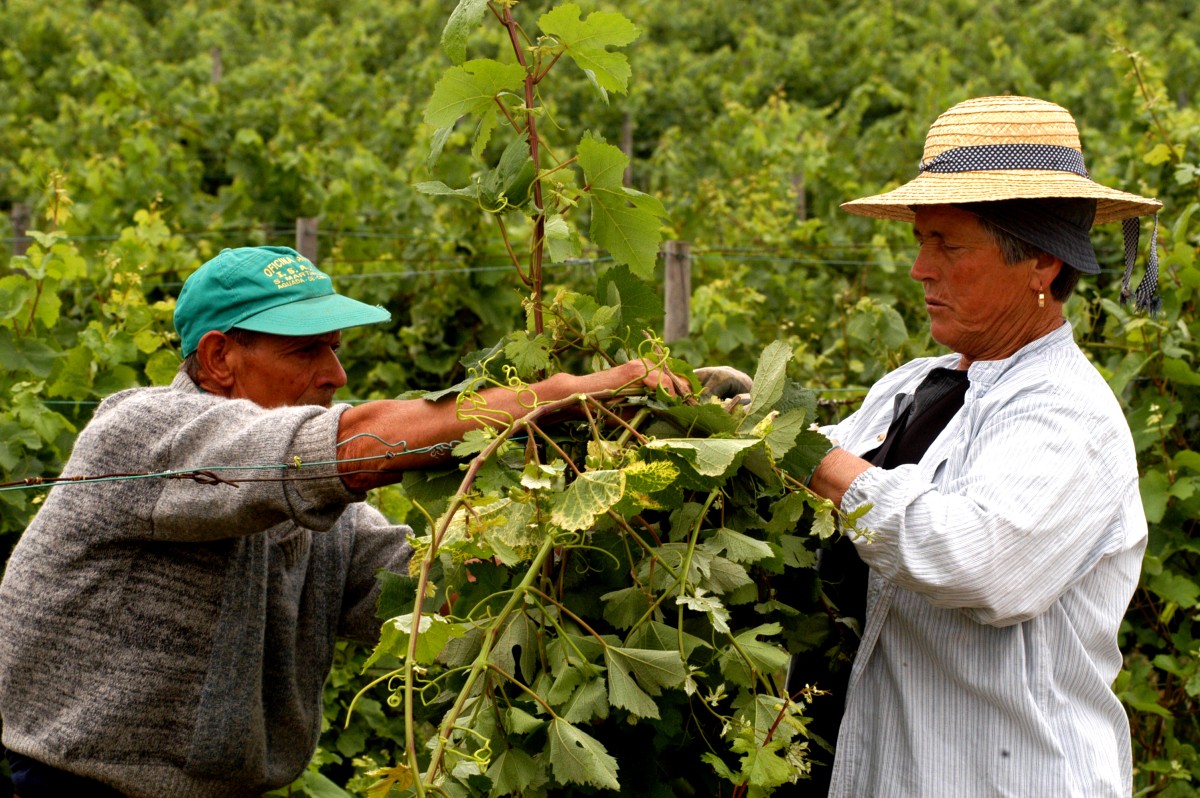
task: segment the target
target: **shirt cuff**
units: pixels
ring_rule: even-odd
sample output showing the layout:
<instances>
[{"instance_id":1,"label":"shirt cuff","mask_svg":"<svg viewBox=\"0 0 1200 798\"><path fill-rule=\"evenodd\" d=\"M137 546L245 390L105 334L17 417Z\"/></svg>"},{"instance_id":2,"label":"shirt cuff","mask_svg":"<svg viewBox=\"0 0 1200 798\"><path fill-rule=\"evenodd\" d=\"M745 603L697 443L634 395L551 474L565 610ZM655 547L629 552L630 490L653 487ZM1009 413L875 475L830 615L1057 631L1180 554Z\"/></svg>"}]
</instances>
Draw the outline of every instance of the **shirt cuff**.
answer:
<instances>
[{"instance_id":1,"label":"shirt cuff","mask_svg":"<svg viewBox=\"0 0 1200 798\"><path fill-rule=\"evenodd\" d=\"M344 505L365 499L365 494L348 489L341 478L337 463L337 434L342 413L349 409L349 405L339 405L329 410L317 413L298 427L289 451L292 462L299 461L301 467L297 473L305 478L288 482L288 499L294 510L301 515L312 512L322 513L332 505Z\"/></svg>"},{"instance_id":2,"label":"shirt cuff","mask_svg":"<svg viewBox=\"0 0 1200 798\"><path fill-rule=\"evenodd\" d=\"M905 464L892 469L872 467L857 476L843 495L842 508L843 513L851 513L869 503L870 507L855 523L868 534L854 538L855 546L864 561L883 576L891 576L897 569L897 556L896 547L910 505L927 492L934 489L933 485L919 480L919 466Z\"/></svg>"}]
</instances>

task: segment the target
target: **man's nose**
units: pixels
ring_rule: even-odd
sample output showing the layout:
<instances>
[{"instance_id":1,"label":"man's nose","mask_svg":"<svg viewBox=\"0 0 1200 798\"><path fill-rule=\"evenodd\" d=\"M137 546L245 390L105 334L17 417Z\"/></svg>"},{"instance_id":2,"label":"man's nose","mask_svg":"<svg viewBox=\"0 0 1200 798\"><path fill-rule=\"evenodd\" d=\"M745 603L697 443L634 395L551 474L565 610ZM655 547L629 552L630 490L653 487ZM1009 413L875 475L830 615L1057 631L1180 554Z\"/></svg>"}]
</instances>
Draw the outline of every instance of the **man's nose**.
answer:
<instances>
[{"instance_id":1,"label":"man's nose","mask_svg":"<svg viewBox=\"0 0 1200 798\"><path fill-rule=\"evenodd\" d=\"M324 350L321 356L318 375L321 387L329 387L336 390L344 386L347 381L347 376L336 353L331 346Z\"/></svg>"}]
</instances>

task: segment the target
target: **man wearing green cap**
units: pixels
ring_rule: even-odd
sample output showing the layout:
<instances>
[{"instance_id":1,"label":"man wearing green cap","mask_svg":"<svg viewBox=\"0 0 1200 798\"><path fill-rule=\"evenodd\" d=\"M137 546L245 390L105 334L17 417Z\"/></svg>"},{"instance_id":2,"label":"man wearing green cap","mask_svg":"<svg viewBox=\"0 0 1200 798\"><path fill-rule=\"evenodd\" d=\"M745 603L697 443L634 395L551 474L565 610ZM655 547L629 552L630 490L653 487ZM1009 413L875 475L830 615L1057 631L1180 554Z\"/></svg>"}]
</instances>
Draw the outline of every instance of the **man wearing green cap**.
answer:
<instances>
[{"instance_id":1,"label":"man wearing green cap","mask_svg":"<svg viewBox=\"0 0 1200 798\"><path fill-rule=\"evenodd\" d=\"M388 311L335 294L328 277L291 248L251 247L224 250L187 279L174 315L186 361L170 387L128 389L105 400L80 436L63 475L188 473L189 477L81 482L56 486L12 553L0 590L0 713L16 792L24 798L44 796L251 796L288 784L303 771L319 739L322 689L338 636L370 641L379 633L374 613L377 569L403 570L410 553L407 527L392 524L363 501L366 489L399 480L402 470L422 466L477 423L459 418L453 402L388 401L332 406L332 396L347 380L336 354L343 328L387 321ZM635 361L591 376L560 374L529 387L541 402L625 388L677 388L670 376ZM489 410L518 419L529 411L514 392L495 387L479 394Z\"/></svg>"}]
</instances>

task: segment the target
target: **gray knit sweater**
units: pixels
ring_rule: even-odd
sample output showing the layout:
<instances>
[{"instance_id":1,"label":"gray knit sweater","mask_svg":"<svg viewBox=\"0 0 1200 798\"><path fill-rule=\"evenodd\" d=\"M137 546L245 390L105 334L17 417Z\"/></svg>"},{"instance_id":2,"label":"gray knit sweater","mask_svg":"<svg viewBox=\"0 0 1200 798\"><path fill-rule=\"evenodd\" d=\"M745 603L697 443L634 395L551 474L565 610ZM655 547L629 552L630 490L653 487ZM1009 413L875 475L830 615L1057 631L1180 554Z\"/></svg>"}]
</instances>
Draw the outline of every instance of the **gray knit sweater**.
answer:
<instances>
[{"instance_id":1,"label":"gray knit sweater","mask_svg":"<svg viewBox=\"0 0 1200 798\"><path fill-rule=\"evenodd\" d=\"M302 469L218 471L225 479L302 474L330 477L306 481L203 485L194 481L156 478L56 486L12 553L0 588L0 707L4 746L51 765L111 784L131 796L170 798L251 796L289 783L303 771L319 739L323 682L331 665L335 635L373 641L379 629L374 613L377 568L404 569L408 556L407 527L393 525L345 488L332 465ZM117 394L104 401L76 444L66 475L151 472L228 465L332 461L339 416L346 408L297 407L271 410L202 393L181 373L169 388L139 388Z\"/></svg>"}]
</instances>

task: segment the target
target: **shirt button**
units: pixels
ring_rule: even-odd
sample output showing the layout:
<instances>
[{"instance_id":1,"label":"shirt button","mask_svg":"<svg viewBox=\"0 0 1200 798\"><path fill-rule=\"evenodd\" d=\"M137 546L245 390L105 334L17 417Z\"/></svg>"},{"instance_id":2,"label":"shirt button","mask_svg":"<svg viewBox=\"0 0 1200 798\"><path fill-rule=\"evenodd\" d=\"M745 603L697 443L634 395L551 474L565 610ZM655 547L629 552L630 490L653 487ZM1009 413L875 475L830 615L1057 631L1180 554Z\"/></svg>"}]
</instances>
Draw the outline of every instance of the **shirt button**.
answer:
<instances>
[{"instance_id":1,"label":"shirt button","mask_svg":"<svg viewBox=\"0 0 1200 798\"><path fill-rule=\"evenodd\" d=\"M880 442L884 441L886 437L886 432L882 432L877 436L876 440Z\"/></svg>"}]
</instances>

